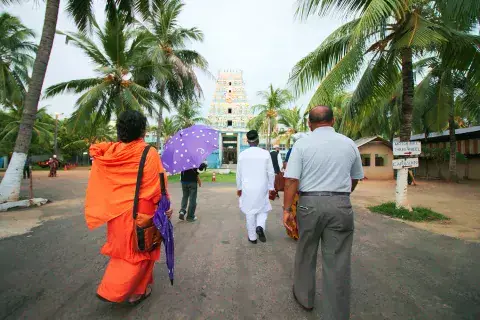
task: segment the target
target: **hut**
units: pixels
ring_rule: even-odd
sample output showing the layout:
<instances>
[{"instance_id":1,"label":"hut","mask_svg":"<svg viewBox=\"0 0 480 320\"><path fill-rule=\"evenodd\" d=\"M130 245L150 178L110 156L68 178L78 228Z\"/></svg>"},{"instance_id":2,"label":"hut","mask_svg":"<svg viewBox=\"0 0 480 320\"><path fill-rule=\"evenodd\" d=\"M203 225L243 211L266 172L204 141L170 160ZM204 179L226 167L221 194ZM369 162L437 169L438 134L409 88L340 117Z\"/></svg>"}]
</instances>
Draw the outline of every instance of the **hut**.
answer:
<instances>
[{"instance_id":1,"label":"hut","mask_svg":"<svg viewBox=\"0 0 480 320\"><path fill-rule=\"evenodd\" d=\"M393 153L392 148L392 144L388 141L379 136L375 136L371 137L367 137L356 140L355 143L359 150L361 156L365 179L378 180L385 180L394 179L394 172L392 168Z\"/></svg>"}]
</instances>

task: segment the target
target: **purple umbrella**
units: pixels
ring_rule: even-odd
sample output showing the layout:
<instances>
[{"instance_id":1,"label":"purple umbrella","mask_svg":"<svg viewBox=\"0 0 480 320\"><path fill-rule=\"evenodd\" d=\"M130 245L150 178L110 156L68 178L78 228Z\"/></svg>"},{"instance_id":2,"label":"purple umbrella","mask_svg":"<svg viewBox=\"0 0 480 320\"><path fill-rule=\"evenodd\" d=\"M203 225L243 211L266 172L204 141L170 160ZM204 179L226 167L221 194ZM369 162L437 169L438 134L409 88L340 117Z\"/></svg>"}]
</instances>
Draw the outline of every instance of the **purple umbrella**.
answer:
<instances>
[{"instance_id":1,"label":"purple umbrella","mask_svg":"<svg viewBox=\"0 0 480 320\"><path fill-rule=\"evenodd\" d=\"M170 201L167 195L165 186L164 173L160 173L160 178L162 194L160 201L156 210L154 214L153 221L155 225L160 232L162 237L165 248L166 259L166 263L171 284L173 285L174 273L174 239L173 226L171 222L166 215L166 211L170 210Z\"/></svg>"},{"instance_id":2,"label":"purple umbrella","mask_svg":"<svg viewBox=\"0 0 480 320\"><path fill-rule=\"evenodd\" d=\"M194 125L194 126L181 130L174 135L165 145L164 151L162 155L162 160L164 168L171 174L177 174L183 171L194 168L198 168L204 161L209 154L218 149L218 131L203 125Z\"/></svg>"}]
</instances>

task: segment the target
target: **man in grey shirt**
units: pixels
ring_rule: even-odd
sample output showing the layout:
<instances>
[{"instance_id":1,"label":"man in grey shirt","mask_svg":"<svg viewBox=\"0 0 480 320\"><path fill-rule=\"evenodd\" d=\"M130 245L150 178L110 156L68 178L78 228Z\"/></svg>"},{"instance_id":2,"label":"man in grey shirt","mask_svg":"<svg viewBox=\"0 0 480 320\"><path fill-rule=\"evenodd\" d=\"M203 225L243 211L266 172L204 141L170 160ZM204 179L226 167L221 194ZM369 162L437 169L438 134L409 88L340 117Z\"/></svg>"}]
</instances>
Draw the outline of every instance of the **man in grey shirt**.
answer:
<instances>
[{"instance_id":1,"label":"man in grey shirt","mask_svg":"<svg viewBox=\"0 0 480 320\"><path fill-rule=\"evenodd\" d=\"M350 197L359 180L363 178L363 170L359 152L354 142L346 136L336 133L333 127L334 119L332 110L325 106L317 106L309 112L309 126L312 132L309 136L296 142L291 153L285 174L284 209L283 219L286 229L290 228L289 220L293 219L291 208L296 191L301 192L296 215L299 234L299 239L296 252L293 293L297 302L307 310L313 309L315 294L315 277L318 247L321 239L323 282L323 305L324 319L341 320L350 318L350 264L354 225L353 212Z\"/></svg>"}]
</instances>

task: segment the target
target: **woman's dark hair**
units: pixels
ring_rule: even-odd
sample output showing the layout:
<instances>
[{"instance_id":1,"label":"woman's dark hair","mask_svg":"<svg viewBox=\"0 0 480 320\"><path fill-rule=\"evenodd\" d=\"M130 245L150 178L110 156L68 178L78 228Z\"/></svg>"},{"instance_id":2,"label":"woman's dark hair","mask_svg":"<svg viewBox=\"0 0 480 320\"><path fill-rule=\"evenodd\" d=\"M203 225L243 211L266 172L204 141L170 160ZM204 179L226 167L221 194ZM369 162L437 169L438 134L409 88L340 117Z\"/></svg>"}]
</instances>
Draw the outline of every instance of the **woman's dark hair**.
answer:
<instances>
[{"instance_id":1,"label":"woman's dark hair","mask_svg":"<svg viewBox=\"0 0 480 320\"><path fill-rule=\"evenodd\" d=\"M201 171L202 171L206 170L207 166L207 164L204 163L200 164L200 165L198 169Z\"/></svg>"},{"instance_id":2,"label":"woman's dark hair","mask_svg":"<svg viewBox=\"0 0 480 320\"><path fill-rule=\"evenodd\" d=\"M132 110L128 110L121 113L118 118L116 123L117 133L118 140L122 142L127 143L143 137L146 131L147 123L147 118L143 114L138 111Z\"/></svg>"}]
</instances>

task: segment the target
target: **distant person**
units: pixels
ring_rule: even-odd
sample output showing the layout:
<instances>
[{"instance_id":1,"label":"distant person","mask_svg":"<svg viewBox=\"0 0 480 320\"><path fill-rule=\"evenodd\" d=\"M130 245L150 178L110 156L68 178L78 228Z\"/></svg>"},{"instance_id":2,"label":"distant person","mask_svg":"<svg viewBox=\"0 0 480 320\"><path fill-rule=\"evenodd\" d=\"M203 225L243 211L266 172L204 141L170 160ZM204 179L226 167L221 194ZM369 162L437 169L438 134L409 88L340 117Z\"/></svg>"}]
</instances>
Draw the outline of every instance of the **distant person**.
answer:
<instances>
[{"instance_id":1,"label":"distant person","mask_svg":"<svg viewBox=\"0 0 480 320\"><path fill-rule=\"evenodd\" d=\"M307 310L313 310L316 293L316 268L318 248L321 239L323 293L322 298L324 319L341 320L350 319L350 301L351 255L354 227L354 218L349 194L354 191L359 179L363 178L363 168L358 148L352 140L336 132L333 127L334 121L332 109L325 106L317 106L309 112L309 127L313 132L308 136L296 142L289 159L285 175L287 180L285 186L283 222L286 228L291 229L289 222L292 218L292 208L295 195L299 190L300 196L297 208L297 217L299 236L295 259L293 295L299 304Z\"/></svg>"},{"instance_id":2,"label":"distant person","mask_svg":"<svg viewBox=\"0 0 480 320\"><path fill-rule=\"evenodd\" d=\"M201 187L202 183L199 176L199 170L202 171L206 169L206 166L203 162L198 169L194 168L187 170L181 172L182 197L181 204L181 208L179 214L179 220L185 220L185 214L187 215L186 220L189 222L193 222L198 219L195 214L197 203L197 195L198 187Z\"/></svg>"},{"instance_id":3,"label":"distant person","mask_svg":"<svg viewBox=\"0 0 480 320\"><path fill-rule=\"evenodd\" d=\"M257 236L261 242L266 242L265 230L268 213L272 208L269 199L269 194L275 193L274 186L274 171L270 155L267 151L258 147L259 141L258 131L252 130L247 133L247 138L250 148L241 152L238 160L236 176L237 190L237 194L239 197L239 203L241 211L246 215L246 223L248 236L248 240L252 243L257 243Z\"/></svg>"},{"instance_id":4,"label":"distant person","mask_svg":"<svg viewBox=\"0 0 480 320\"><path fill-rule=\"evenodd\" d=\"M31 160L29 156L26 157L28 158L26 158L23 170L23 178L26 179L30 179L31 172L30 170Z\"/></svg>"},{"instance_id":5,"label":"distant person","mask_svg":"<svg viewBox=\"0 0 480 320\"><path fill-rule=\"evenodd\" d=\"M48 165L50 169L49 173L49 177L56 177L57 175L58 160L57 160L54 158L49 158Z\"/></svg>"},{"instance_id":6,"label":"distant person","mask_svg":"<svg viewBox=\"0 0 480 320\"><path fill-rule=\"evenodd\" d=\"M275 174L279 174L281 171L283 167L283 163L282 158L280 153L280 149L279 145L274 145L273 148L274 150L271 151L270 154Z\"/></svg>"},{"instance_id":7,"label":"distant person","mask_svg":"<svg viewBox=\"0 0 480 320\"><path fill-rule=\"evenodd\" d=\"M110 142L95 144L90 147L90 154L94 159L88 184L85 203L85 215L88 229L96 229L107 222L107 233L106 242L100 253L110 257L104 276L97 290L97 297L104 301L116 303L126 302L135 305L149 297L152 293L153 269L160 256L160 246L156 247L153 251L143 252L138 250L134 235L136 231L133 218L134 197L140 160L145 149L148 145L144 140L147 122L146 116L137 111L129 110L120 114L116 125L119 142L114 143ZM160 178L159 173L165 172L158 153L152 146L147 152L143 173L139 190L139 198L137 214L143 218L153 216L161 196ZM166 213L169 219L173 211L169 210Z\"/></svg>"}]
</instances>

